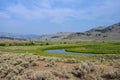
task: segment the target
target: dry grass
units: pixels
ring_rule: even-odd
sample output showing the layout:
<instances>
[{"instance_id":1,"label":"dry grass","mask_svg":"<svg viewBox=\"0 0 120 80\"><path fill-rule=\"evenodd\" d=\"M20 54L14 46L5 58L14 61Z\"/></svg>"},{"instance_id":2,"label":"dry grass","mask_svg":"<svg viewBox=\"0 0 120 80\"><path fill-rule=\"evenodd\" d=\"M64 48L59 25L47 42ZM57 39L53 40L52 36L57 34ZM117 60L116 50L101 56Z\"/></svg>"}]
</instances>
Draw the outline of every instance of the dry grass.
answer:
<instances>
[{"instance_id":1,"label":"dry grass","mask_svg":"<svg viewBox=\"0 0 120 80\"><path fill-rule=\"evenodd\" d=\"M102 64L98 59L99 63L100 64L96 64L96 62L82 62L75 59L65 59L53 57L44 57L39 55L27 54L0 54L0 80L119 80L120 78L119 70L120 70L119 66L120 62L119 61L120 59L113 59L111 63L113 64L105 65L103 61Z\"/></svg>"}]
</instances>

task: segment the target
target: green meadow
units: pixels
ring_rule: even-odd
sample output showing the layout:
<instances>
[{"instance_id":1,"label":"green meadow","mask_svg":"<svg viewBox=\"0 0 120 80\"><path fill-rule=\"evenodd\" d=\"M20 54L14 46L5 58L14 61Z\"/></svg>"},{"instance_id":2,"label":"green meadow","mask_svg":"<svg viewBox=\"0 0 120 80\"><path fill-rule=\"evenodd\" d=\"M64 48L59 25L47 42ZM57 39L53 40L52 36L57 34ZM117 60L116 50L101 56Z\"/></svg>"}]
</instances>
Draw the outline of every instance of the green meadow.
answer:
<instances>
[{"instance_id":1,"label":"green meadow","mask_svg":"<svg viewBox=\"0 0 120 80\"><path fill-rule=\"evenodd\" d=\"M95 56L88 56L77 54L61 54L55 53L51 54L53 53L44 52L45 50L60 49L65 49L66 51L73 52L78 52L87 53L92 54L90 53L97 55L95 54L100 55L105 54L103 55L110 54L120 54L120 42L42 42L36 41L34 42L23 42L19 43L21 42L17 43L18 42L14 43L15 42L11 43L0 43L0 52L3 53L18 53L16 54L26 53L37 54L43 56L50 56L54 57L67 58L73 58L83 60L85 60L89 58L90 60L90 57L95 58Z\"/></svg>"}]
</instances>

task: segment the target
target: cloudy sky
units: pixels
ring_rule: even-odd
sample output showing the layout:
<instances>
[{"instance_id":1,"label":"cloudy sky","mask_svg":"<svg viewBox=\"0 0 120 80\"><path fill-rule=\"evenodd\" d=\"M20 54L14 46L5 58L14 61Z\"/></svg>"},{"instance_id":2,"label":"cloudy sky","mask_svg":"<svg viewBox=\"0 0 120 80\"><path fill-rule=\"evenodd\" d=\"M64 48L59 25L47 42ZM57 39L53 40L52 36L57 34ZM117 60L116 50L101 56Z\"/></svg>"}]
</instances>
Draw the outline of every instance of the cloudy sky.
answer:
<instances>
[{"instance_id":1,"label":"cloudy sky","mask_svg":"<svg viewBox=\"0 0 120 80\"><path fill-rule=\"evenodd\" d=\"M92 28L99 26L105 26L110 25L116 23L120 21L120 0L0 0L0 32L6 32L24 34L47 34L59 32L80 32L85 31Z\"/></svg>"}]
</instances>

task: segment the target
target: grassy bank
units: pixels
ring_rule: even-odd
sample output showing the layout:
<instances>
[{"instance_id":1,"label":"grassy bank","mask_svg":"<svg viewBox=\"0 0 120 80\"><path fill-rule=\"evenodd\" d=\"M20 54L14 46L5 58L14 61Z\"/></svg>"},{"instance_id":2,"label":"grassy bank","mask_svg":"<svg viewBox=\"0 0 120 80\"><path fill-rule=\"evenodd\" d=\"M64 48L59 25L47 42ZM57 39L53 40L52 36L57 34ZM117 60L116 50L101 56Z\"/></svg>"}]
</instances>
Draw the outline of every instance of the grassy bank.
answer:
<instances>
[{"instance_id":1,"label":"grassy bank","mask_svg":"<svg viewBox=\"0 0 120 80\"><path fill-rule=\"evenodd\" d=\"M120 43L109 43L111 42L107 43L102 43L101 42L97 43L85 44L83 44L80 46L76 48L70 48L66 49L66 51L75 52L79 52L88 53L101 54L120 54Z\"/></svg>"},{"instance_id":2,"label":"grassy bank","mask_svg":"<svg viewBox=\"0 0 120 80\"><path fill-rule=\"evenodd\" d=\"M64 58L74 58L82 60L91 59L91 58L93 59L96 57L90 56L89 57L87 56L76 54L58 54L52 53L54 54L50 53L52 54L45 52L44 51L44 50L57 49L66 49L66 51L79 52L88 53L103 54L120 54L120 44L118 41L117 43L113 42L48 42L50 43L46 42L34 42L34 45L15 45L17 43L13 44L15 43L11 43L14 45L1 46L0 45L0 49L1 53L5 53L3 52L10 53L27 53L38 54L44 56L48 56ZM19 43L22 44L24 43Z\"/></svg>"}]
</instances>

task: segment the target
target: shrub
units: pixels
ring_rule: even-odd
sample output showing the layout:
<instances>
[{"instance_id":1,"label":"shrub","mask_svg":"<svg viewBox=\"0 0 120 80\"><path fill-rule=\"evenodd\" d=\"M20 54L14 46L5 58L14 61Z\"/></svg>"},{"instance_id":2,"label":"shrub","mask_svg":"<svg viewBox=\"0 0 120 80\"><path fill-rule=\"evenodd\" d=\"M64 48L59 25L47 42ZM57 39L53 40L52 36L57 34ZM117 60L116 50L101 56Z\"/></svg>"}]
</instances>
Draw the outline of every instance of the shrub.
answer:
<instances>
[{"instance_id":1,"label":"shrub","mask_svg":"<svg viewBox=\"0 0 120 80\"><path fill-rule=\"evenodd\" d=\"M95 69L95 68L93 64L91 63L81 63L80 65L76 66L75 67L72 72L73 75L80 78L84 77L85 75L90 73L96 70Z\"/></svg>"},{"instance_id":2,"label":"shrub","mask_svg":"<svg viewBox=\"0 0 120 80\"><path fill-rule=\"evenodd\" d=\"M38 63L37 62L33 62L32 61L31 66L38 66Z\"/></svg>"},{"instance_id":3,"label":"shrub","mask_svg":"<svg viewBox=\"0 0 120 80\"><path fill-rule=\"evenodd\" d=\"M49 45L49 43L46 43L46 45Z\"/></svg>"},{"instance_id":4,"label":"shrub","mask_svg":"<svg viewBox=\"0 0 120 80\"><path fill-rule=\"evenodd\" d=\"M0 43L0 46L6 46L6 44L4 43Z\"/></svg>"},{"instance_id":5,"label":"shrub","mask_svg":"<svg viewBox=\"0 0 120 80\"><path fill-rule=\"evenodd\" d=\"M12 79L16 74L12 72L11 72L6 76L7 80L14 80Z\"/></svg>"},{"instance_id":6,"label":"shrub","mask_svg":"<svg viewBox=\"0 0 120 80\"><path fill-rule=\"evenodd\" d=\"M21 66L25 68L28 68L29 67L29 63L28 62L25 62L21 63Z\"/></svg>"},{"instance_id":7,"label":"shrub","mask_svg":"<svg viewBox=\"0 0 120 80\"><path fill-rule=\"evenodd\" d=\"M91 77L86 77L88 78L83 80L105 80L99 76L89 76Z\"/></svg>"},{"instance_id":8,"label":"shrub","mask_svg":"<svg viewBox=\"0 0 120 80\"><path fill-rule=\"evenodd\" d=\"M49 63L45 66L47 67L51 67L56 66L56 65L54 61L49 61L51 62L47 62Z\"/></svg>"},{"instance_id":9,"label":"shrub","mask_svg":"<svg viewBox=\"0 0 120 80\"><path fill-rule=\"evenodd\" d=\"M53 80L51 77L52 73L51 75L51 72L43 71L38 71L36 72L35 72L33 76L31 75L32 76L31 79L32 80Z\"/></svg>"},{"instance_id":10,"label":"shrub","mask_svg":"<svg viewBox=\"0 0 120 80\"><path fill-rule=\"evenodd\" d=\"M0 78L5 78L8 74L10 71L10 69L8 65L3 63L3 64L0 65Z\"/></svg>"},{"instance_id":11,"label":"shrub","mask_svg":"<svg viewBox=\"0 0 120 80\"><path fill-rule=\"evenodd\" d=\"M107 74L102 75L103 78L110 79L116 79L120 80L120 70L117 70L119 71L109 73Z\"/></svg>"},{"instance_id":12,"label":"shrub","mask_svg":"<svg viewBox=\"0 0 120 80\"><path fill-rule=\"evenodd\" d=\"M68 59L64 61L67 63L78 63L79 61L73 58L72 59Z\"/></svg>"},{"instance_id":13,"label":"shrub","mask_svg":"<svg viewBox=\"0 0 120 80\"><path fill-rule=\"evenodd\" d=\"M68 80L71 76L68 72L64 71L62 72L52 71L52 74L56 76L56 77L63 78L68 78Z\"/></svg>"},{"instance_id":14,"label":"shrub","mask_svg":"<svg viewBox=\"0 0 120 80\"><path fill-rule=\"evenodd\" d=\"M67 42L62 43L65 44L67 44Z\"/></svg>"},{"instance_id":15,"label":"shrub","mask_svg":"<svg viewBox=\"0 0 120 80\"><path fill-rule=\"evenodd\" d=\"M25 69L19 65L17 65L16 68L18 70L19 74Z\"/></svg>"}]
</instances>

